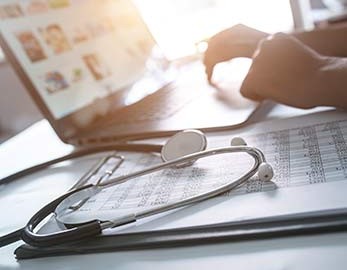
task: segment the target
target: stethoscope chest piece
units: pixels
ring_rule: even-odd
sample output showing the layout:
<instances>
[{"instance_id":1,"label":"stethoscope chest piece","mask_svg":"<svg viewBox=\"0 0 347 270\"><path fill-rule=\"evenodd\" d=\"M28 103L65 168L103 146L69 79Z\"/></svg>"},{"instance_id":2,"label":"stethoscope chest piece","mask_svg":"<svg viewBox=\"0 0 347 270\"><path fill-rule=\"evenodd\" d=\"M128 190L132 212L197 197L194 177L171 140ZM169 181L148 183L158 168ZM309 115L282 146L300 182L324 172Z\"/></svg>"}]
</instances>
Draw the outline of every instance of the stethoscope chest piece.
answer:
<instances>
[{"instance_id":1,"label":"stethoscope chest piece","mask_svg":"<svg viewBox=\"0 0 347 270\"><path fill-rule=\"evenodd\" d=\"M173 136L163 145L161 153L161 157L164 162L170 161L188 155L206 150L207 146L207 140L205 135L201 131L197 130L185 130L177 133ZM192 165L195 161L186 162L174 167L184 167Z\"/></svg>"}]
</instances>

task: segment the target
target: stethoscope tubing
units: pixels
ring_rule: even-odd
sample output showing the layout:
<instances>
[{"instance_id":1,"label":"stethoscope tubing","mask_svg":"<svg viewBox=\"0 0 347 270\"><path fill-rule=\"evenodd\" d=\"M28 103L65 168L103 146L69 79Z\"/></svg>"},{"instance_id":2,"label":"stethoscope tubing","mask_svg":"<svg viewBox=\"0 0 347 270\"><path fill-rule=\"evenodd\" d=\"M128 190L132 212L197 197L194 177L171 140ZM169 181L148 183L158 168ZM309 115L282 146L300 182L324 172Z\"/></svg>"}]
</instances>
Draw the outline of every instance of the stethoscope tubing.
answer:
<instances>
[{"instance_id":1,"label":"stethoscope tubing","mask_svg":"<svg viewBox=\"0 0 347 270\"><path fill-rule=\"evenodd\" d=\"M99 153L111 151L117 151L140 152L147 152L145 153L151 152L160 153L161 149L162 149L162 145L154 144L111 144L109 145L103 145L91 147L79 148L68 154L62 156L36 165L25 169L1 179L0 180L0 186L3 185L8 184L22 177L32 174L41 170L57 164L66 161L71 160L89 155L97 154Z\"/></svg>"},{"instance_id":2,"label":"stethoscope tubing","mask_svg":"<svg viewBox=\"0 0 347 270\"><path fill-rule=\"evenodd\" d=\"M25 227L17 230L4 236L0 237L0 247L8 245L17 241L22 240L27 243L33 246L41 247L45 247L67 243L67 239L71 242L76 241L93 236L95 236L101 233L101 228L99 220L92 220L91 222L70 228L63 231L49 234L40 234L34 233L36 226L42 222L46 218L51 214L53 214L57 206L63 201L70 196L76 193L81 191L92 187L94 185L87 185L82 187L68 192L46 205L32 216Z\"/></svg>"},{"instance_id":3,"label":"stethoscope tubing","mask_svg":"<svg viewBox=\"0 0 347 270\"><path fill-rule=\"evenodd\" d=\"M110 144L91 147L81 148L76 149L72 152L68 154L62 156L36 165L25 169L1 179L0 180L0 186L2 185L9 184L21 178L32 174L49 167L60 163L66 161L71 160L90 155L111 151L122 151L135 152L160 153L163 145L153 144L125 144ZM0 247L5 246L20 240L23 234L24 227L10 233L6 235L0 237Z\"/></svg>"},{"instance_id":4,"label":"stethoscope tubing","mask_svg":"<svg viewBox=\"0 0 347 270\"><path fill-rule=\"evenodd\" d=\"M38 234L34 232L36 226L42 222L46 218L53 213L57 206L64 200L72 195L85 189L91 188L94 185L87 185L80 188L69 192L63 195L51 202L45 206L40 210L32 217L24 228L21 233L21 239L25 242L33 246L42 247L64 244L68 242L72 242L91 237L100 234L102 230L101 231L100 220L93 220L87 223L67 229L63 231L56 232L48 234Z\"/></svg>"}]
</instances>

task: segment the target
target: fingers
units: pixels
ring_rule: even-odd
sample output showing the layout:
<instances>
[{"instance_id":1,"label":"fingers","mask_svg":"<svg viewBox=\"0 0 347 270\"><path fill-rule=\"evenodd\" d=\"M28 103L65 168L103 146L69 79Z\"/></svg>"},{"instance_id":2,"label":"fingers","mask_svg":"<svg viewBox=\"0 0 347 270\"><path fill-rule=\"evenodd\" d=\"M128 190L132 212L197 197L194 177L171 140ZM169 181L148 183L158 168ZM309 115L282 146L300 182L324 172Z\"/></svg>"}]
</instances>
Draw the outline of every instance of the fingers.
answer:
<instances>
[{"instance_id":1,"label":"fingers","mask_svg":"<svg viewBox=\"0 0 347 270\"><path fill-rule=\"evenodd\" d=\"M213 70L215 65L222 62L238 57L247 57L251 58L257 45L260 40L269 34L248 27L243 25L236 25L217 34L210 39L207 49L204 56L204 63L208 80L211 81Z\"/></svg>"},{"instance_id":2,"label":"fingers","mask_svg":"<svg viewBox=\"0 0 347 270\"><path fill-rule=\"evenodd\" d=\"M215 64L211 64L207 65L205 63L206 68L205 69L205 74L206 72L208 82L210 82L211 84L212 80L213 71Z\"/></svg>"}]
</instances>

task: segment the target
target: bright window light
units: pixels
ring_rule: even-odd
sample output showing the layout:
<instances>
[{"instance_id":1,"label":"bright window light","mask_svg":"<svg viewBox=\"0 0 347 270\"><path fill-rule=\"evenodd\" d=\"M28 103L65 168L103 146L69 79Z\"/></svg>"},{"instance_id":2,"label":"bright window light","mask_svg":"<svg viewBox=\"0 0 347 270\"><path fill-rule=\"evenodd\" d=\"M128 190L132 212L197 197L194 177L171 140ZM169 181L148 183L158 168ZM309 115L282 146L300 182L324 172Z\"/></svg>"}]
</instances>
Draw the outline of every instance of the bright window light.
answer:
<instances>
[{"instance_id":1,"label":"bright window light","mask_svg":"<svg viewBox=\"0 0 347 270\"><path fill-rule=\"evenodd\" d=\"M172 59L185 56L196 52L196 45L199 41L203 40L224 29L240 23L271 33L281 31L290 31L293 27L293 22L289 0L195 0L133 0L139 8L144 18L158 43L170 60Z\"/></svg>"}]
</instances>

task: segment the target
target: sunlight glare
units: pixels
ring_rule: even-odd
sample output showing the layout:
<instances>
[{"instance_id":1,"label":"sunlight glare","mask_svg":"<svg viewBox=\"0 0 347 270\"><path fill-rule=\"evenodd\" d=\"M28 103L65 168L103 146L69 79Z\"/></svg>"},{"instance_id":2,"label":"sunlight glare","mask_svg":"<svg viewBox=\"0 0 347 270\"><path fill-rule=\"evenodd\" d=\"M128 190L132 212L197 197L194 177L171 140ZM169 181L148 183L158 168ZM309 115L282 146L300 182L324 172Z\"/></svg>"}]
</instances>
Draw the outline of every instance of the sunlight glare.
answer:
<instances>
[{"instance_id":1,"label":"sunlight glare","mask_svg":"<svg viewBox=\"0 0 347 270\"><path fill-rule=\"evenodd\" d=\"M179 0L134 0L156 40L169 59L173 59L195 53L199 42L208 38L214 34L224 29L240 23L271 33L281 31L290 31L293 27L293 23L289 1L287 0L266 0L262 1L252 0Z\"/></svg>"}]
</instances>

